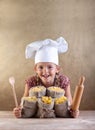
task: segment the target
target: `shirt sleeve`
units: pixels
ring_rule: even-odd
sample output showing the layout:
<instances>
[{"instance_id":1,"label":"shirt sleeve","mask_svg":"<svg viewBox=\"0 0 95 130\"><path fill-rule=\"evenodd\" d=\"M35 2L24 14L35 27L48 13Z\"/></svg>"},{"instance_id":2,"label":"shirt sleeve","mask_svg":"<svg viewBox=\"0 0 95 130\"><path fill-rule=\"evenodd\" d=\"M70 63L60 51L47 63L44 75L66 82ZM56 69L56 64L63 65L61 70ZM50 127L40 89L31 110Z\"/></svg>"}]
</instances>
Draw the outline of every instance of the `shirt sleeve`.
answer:
<instances>
[{"instance_id":1,"label":"shirt sleeve","mask_svg":"<svg viewBox=\"0 0 95 130\"><path fill-rule=\"evenodd\" d=\"M29 77L29 78L25 80L25 85L26 83L29 88L33 87L37 85L37 80L36 76L33 76Z\"/></svg>"},{"instance_id":2,"label":"shirt sleeve","mask_svg":"<svg viewBox=\"0 0 95 130\"><path fill-rule=\"evenodd\" d=\"M70 85L70 80L67 76L63 75L61 75L59 76L60 82L60 87L64 89L65 89L69 86L67 85Z\"/></svg>"}]
</instances>

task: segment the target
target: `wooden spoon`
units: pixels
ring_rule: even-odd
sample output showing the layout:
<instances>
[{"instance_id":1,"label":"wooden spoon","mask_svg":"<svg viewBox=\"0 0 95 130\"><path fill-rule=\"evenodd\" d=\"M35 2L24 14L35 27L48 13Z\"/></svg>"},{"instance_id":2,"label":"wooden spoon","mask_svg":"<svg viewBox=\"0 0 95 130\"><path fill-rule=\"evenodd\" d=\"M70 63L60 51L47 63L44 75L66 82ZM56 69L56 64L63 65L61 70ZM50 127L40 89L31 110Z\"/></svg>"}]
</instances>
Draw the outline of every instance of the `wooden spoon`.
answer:
<instances>
[{"instance_id":1,"label":"wooden spoon","mask_svg":"<svg viewBox=\"0 0 95 130\"><path fill-rule=\"evenodd\" d=\"M16 93L14 83L15 85L15 78L14 77L10 77L9 80L10 85L11 84L13 92L14 99L16 107L18 107L18 103Z\"/></svg>"}]
</instances>

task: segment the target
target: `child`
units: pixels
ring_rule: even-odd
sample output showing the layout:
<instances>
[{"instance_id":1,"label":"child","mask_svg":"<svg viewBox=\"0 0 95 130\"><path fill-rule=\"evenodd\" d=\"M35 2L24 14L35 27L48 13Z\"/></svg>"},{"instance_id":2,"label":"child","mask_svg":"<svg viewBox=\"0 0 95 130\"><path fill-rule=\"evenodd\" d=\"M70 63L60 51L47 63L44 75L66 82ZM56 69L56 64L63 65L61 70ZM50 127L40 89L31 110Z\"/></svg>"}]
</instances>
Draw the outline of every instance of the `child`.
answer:
<instances>
[{"instance_id":1,"label":"child","mask_svg":"<svg viewBox=\"0 0 95 130\"><path fill-rule=\"evenodd\" d=\"M48 39L41 41L37 41L32 43L28 45L27 44L26 51L26 58L35 58L35 65L34 69L36 73L36 75L34 76L32 76L28 79L26 81L24 95L22 96L26 97L29 96L29 89L32 87L39 85L45 86L46 88L52 86L57 86L63 88L65 91L65 95L68 99L71 105L72 103L72 98L70 90L70 82L69 78L61 74L60 73L60 68L58 58L58 53L63 53L67 51L68 49L68 45L64 38L62 36L55 41L50 39ZM17 108L14 108L13 112L14 114L17 118L21 117L21 107ZM74 117L78 117L79 113L79 110L75 111L70 110L71 116Z\"/></svg>"}]
</instances>

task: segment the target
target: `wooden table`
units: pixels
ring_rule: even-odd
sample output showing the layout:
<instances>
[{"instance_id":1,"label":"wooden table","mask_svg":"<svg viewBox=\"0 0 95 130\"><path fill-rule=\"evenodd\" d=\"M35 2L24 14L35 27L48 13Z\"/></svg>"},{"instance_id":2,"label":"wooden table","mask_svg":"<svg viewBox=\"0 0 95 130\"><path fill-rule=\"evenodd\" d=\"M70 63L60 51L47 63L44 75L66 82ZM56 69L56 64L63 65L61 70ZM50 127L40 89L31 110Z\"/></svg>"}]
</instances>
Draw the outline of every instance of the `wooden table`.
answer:
<instances>
[{"instance_id":1,"label":"wooden table","mask_svg":"<svg viewBox=\"0 0 95 130\"><path fill-rule=\"evenodd\" d=\"M79 117L74 119L75 118L51 118L53 119L47 118L49 119L29 118L19 119L15 118L12 112L10 111L0 111L0 130L95 130L95 111L82 111L81 110L80 115Z\"/></svg>"}]
</instances>

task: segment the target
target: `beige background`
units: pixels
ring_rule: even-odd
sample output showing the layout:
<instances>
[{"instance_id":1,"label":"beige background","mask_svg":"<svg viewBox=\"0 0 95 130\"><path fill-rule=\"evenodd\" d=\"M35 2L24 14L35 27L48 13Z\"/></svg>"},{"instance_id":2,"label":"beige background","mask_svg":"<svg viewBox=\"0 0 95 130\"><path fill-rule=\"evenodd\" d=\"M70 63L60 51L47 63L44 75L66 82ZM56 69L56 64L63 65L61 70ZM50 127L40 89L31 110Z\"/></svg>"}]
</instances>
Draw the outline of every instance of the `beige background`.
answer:
<instances>
[{"instance_id":1,"label":"beige background","mask_svg":"<svg viewBox=\"0 0 95 130\"><path fill-rule=\"evenodd\" d=\"M46 38L50 38L55 39L62 36L66 39L69 45L69 49L67 53L63 55L61 53L60 60L60 64L62 67L62 72L70 78L71 82L71 91L73 96L75 87L78 82L80 76L83 75L86 77L85 85L85 89L83 97L81 104L80 109L85 110L94 110L95 108L95 63L94 61L95 53L95 0L0 0L0 110L12 110L14 106L13 96L11 87L8 81L9 76L14 76L16 80L16 84L15 84L17 96L20 104L20 99L23 93L25 81L26 78L32 74L34 74L33 68L34 64L34 60L25 60L25 48L27 44L33 41L37 40L41 40Z\"/></svg>"}]
</instances>

